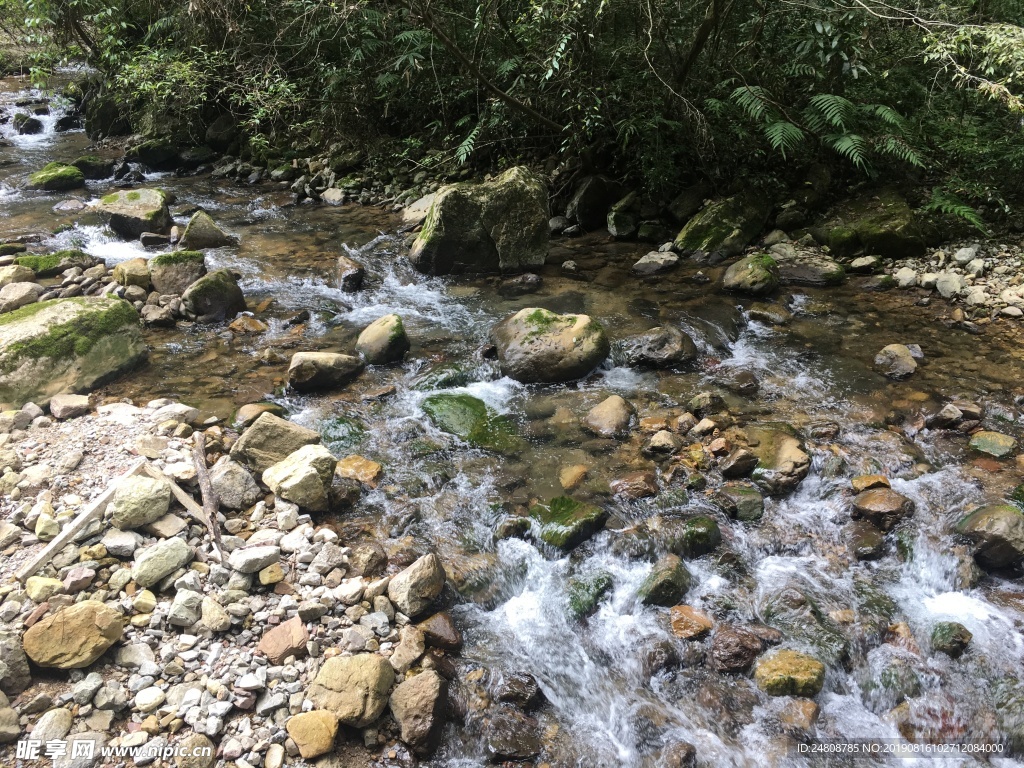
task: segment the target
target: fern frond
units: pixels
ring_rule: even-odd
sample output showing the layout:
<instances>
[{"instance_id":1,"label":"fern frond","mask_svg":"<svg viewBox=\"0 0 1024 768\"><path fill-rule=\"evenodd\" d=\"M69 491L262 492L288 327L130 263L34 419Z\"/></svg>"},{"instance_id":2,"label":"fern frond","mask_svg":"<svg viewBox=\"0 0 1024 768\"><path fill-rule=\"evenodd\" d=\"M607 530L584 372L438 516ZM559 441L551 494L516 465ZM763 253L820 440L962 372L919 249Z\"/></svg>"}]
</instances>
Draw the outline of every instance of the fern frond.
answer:
<instances>
[{"instance_id":1,"label":"fern frond","mask_svg":"<svg viewBox=\"0 0 1024 768\"><path fill-rule=\"evenodd\" d=\"M837 152L851 162L861 171L868 172L868 158L867 153L869 146L867 141L859 134L845 133L824 136L823 140Z\"/></svg>"},{"instance_id":2,"label":"fern frond","mask_svg":"<svg viewBox=\"0 0 1024 768\"><path fill-rule=\"evenodd\" d=\"M474 150L476 141L482 125L477 124L460 144L456 149L455 154L456 161L461 165L465 163L471 155Z\"/></svg>"},{"instance_id":3,"label":"fern frond","mask_svg":"<svg viewBox=\"0 0 1024 768\"><path fill-rule=\"evenodd\" d=\"M841 130L846 131L854 116L856 109L853 103L843 97L832 94L818 94L810 99L810 107L817 112L832 126Z\"/></svg>"},{"instance_id":4,"label":"fern frond","mask_svg":"<svg viewBox=\"0 0 1024 768\"><path fill-rule=\"evenodd\" d=\"M804 133L795 125L787 121L780 120L768 124L765 128L765 134L769 142L775 150L780 152L784 159L787 151L791 151L804 140Z\"/></svg>"},{"instance_id":5,"label":"fern frond","mask_svg":"<svg viewBox=\"0 0 1024 768\"><path fill-rule=\"evenodd\" d=\"M942 214L963 220L971 224L983 234L988 235L989 231L977 211L953 193L941 187L937 187L932 190L931 200L922 207L925 211Z\"/></svg>"},{"instance_id":6,"label":"fern frond","mask_svg":"<svg viewBox=\"0 0 1024 768\"><path fill-rule=\"evenodd\" d=\"M768 92L760 86L740 86L733 91L730 97L751 119L758 121L765 118L770 99Z\"/></svg>"},{"instance_id":7,"label":"fern frond","mask_svg":"<svg viewBox=\"0 0 1024 768\"><path fill-rule=\"evenodd\" d=\"M905 141L901 138L893 135L883 135L876 138L875 142L877 151L881 154L889 155L918 168L922 168L925 164L921 156Z\"/></svg>"}]
</instances>

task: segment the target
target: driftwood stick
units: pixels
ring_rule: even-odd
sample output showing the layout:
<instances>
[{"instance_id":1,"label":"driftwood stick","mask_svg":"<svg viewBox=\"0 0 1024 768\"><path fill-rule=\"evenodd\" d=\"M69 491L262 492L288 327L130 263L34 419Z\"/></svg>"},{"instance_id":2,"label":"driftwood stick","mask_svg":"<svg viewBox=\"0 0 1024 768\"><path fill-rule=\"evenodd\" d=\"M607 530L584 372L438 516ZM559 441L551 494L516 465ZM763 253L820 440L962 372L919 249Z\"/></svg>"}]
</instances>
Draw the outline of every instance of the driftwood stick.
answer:
<instances>
[{"instance_id":1,"label":"driftwood stick","mask_svg":"<svg viewBox=\"0 0 1024 768\"><path fill-rule=\"evenodd\" d=\"M204 511L189 494L182 490L178 484L162 472L147 463L143 469L144 473L153 478L167 483L173 495L191 517L209 529L210 525ZM222 553L218 544L219 535L214 542L215 548L214 559L222 560Z\"/></svg>"},{"instance_id":2,"label":"driftwood stick","mask_svg":"<svg viewBox=\"0 0 1024 768\"><path fill-rule=\"evenodd\" d=\"M221 540L218 519L219 500L213 488L206 462L205 443L205 435L198 431L193 434L193 456L197 472L203 505L203 510L218 554L222 554Z\"/></svg>"},{"instance_id":3,"label":"driftwood stick","mask_svg":"<svg viewBox=\"0 0 1024 768\"><path fill-rule=\"evenodd\" d=\"M101 515L120 483L127 478L136 474L146 466L146 459L139 459L123 474L110 483L103 493L60 531L58 535L42 550L21 566L16 572L16 577L23 583L51 560L54 555L66 546L94 519Z\"/></svg>"}]
</instances>

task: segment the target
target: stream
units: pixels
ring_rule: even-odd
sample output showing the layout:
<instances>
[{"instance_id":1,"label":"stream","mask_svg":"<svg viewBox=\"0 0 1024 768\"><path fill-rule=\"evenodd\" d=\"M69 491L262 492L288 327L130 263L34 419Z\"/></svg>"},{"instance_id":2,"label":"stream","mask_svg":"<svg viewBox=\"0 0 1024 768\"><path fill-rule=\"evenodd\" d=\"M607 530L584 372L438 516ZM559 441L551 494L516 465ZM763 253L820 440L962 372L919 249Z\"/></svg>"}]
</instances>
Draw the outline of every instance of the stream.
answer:
<instances>
[{"instance_id":1,"label":"stream","mask_svg":"<svg viewBox=\"0 0 1024 768\"><path fill-rule=\"evenodd\" d=\"M436 551L450 569L452 614L465 637L454 690L465 713L447 726L440 750L423 765L462 768L487 764L494 692L517 673L534 675L546 701L535 713L544 764L585 768L670 766L673 745L693 744L699 766L1022 765L1015 756L946 756L939 759L800 754L799 744L874 739L892 745L931 740L1024 747L1024 584L1009 576L966 577L971 556L954 538L950 527L975 505L1002 501L1021 480L1019 465L976 458L958 432L928 429L922 417L954 399L984 404L986 427L1015 434L1022 422L1014 396L1022 392L1022 348L996 328L975 336L941 323L943 308L918 305L908 292L864 293L855 279L836 289L797 288L779 298L793 315L786 326L770 326L749 318L750 302L715 290L716 269L689 264L653 279L639 279L628 268L647 248L596 234L554 242L539 292L511 297L496 277L427 278L407 264L400 218L368 206L297 205L285 186L153 173L145 181L177 196L171 211L179 225L199 206L241 239L238 246L207 251L207 263L239 272L248 304L270 328L265 334L235 335L224 325L145 330L151 353L147 366L103 388L103 396L141 401L170 396L228 421L242 404L272 399L301 424L320 431L335 456L359 453L386 467L381 487L364 494L355 512L332 521L344 540L377 537L393 553ZM813 459L809 474L790 495L765 499L764 517L752 523L729 518L714 501L721 478L709 470L707 489L667 485L653 498L629 500L607 494L609 480L657 465L640 450L650 434L638 429L621 441L596 439L581 429L578 418L612 393L628 399L641 418L671 418L699 391L718 392L739 424L790 424ZM782 646L816 654L828 667L816 722L794 725L793 698L765 696L749 675L717 672L704 662L712 641L676 638L665 608L643 605L636 595L655 558L632 547L642 523L655 516L683 518L696 514L712 516L723 531L718 549L686 563L694 578L684 602L724 625L767 624L783 632ZM592 315L617 339L660 325L677 325L698 343L699 363L684 372L639 370L614 357L586 379L570 385L523 385L503 376L484 353L492 324L525 306ZM29 237L34 252L79 247L109 264L161 252L118 239L88 210L58 213L52 206L70 197L91 201L116 188L109 178L68 194L22 192L25 176L51 160L71 161L90 145L83 131L53 132L62 107L54 100L40 135L17 136L7 121L0 129L9 146L0 146L0 242ZM283 387L288 358L301 350L350 351L361 328L392 311L402 316L413 346L403 365L371 368L344 390L314 396L290 394ZM585 464L588 477L574 493L597 500L612 514L604 529L569 555L526 540L496 536L510 512L563 494L560 469ZM514 422L525 446L509 457L471 447L436 428L421 410L425 398L440 391L471 394ZM848 547L852 477L880 473L915 504L915 514L886 537L884 553L875 560L857 560ZM873 355L890 343L919 344L925 355L917 372L905 382L891 381L872 370ZM958 621L974 635L968 651L957 660L931 649L930 632L937 621ZM596 576L610 578L610 589L590 617L577 620L569 609L571 584ZM344 253L366 266L365 287L355 294L341 291L334 263ZM0 110L13 115L15 101L43 97L21 79L0 81ZM562 276L558 263L574 259L587 280ZM756 395L738 392L738 375L757 377Z\"/></svg>"}]
</instances>

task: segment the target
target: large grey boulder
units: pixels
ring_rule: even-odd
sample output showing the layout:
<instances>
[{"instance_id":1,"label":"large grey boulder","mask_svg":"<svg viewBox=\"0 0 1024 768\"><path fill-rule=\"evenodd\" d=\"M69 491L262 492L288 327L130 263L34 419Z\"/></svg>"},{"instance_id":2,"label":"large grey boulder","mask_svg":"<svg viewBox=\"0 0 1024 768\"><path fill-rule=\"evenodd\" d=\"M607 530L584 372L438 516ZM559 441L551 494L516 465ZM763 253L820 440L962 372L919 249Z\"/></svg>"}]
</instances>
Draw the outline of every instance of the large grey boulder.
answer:
<instances>
[{"instance_id":1,"label":"large grey boulder","mask_svg":"<svg viewBox=\"0 0 1024 768\"><path fill-rule=\"evenodd\" d=\"M411 249L410 260L419 271L429 274L485 273L514 272L543 265L547 254L549 211L545 183L526 167L514 167L493 180L479 184L461 183L444 187L437 192L422 228Z\"/></svg>"},{"instance_id":2,"label":"large grey boulder","mask_svg":"<svg viewBox=\"0 0 1024 768\"><path fill-rule=\"evenodd\" d=\"M148 351L141 338L138 315L130 303L114 298L79 297L35 303L0 316L0 401L19 405L30 401L44 406L53 395L64 392L84 393L136 366L145 359Z\"/></svg>"},{"instance_id":3,"label":"large grey boulder","mask_svg":"<svg viewBox=\"0 0 1024 768\"><path fill-rule=\"evenodd\" d=\"M111 228L118 234L127 239L137 239L143 232L168 233L173 223L167 204L167 196L162 191L154 189L131 189L111 193L102 198L98 208L101 215L105 216Z\"/></svg>"},{"instance_id":4,"label":"large grey boulder","mask_svg":"<svg viewBox=\"0 0 1024 768\"><path fill-rule=\"evenodd\" d=\"M688 334L673 326L658 326L640 334L625 338L620 343L620 349L627 363L633 366L655 368L673 368L685 365L697 357L697 347Z\"/></svg>"},{"instance_id":5,"label":"large grey boulder","mask_svg":"<svg viewBox=\"0 0 1024 768\"><path fill-rule=\"evenodd\" d=\"M39 284L32 282L12 282L0 288L0 314L7 313L36 302L45 289Z\"/></svg>"},{"instance_id":6,"label":"large grey boulder","mask_svg":"<svg viewBox=\"0 0 1024 768\"><path fill-rule=\"evenodd\" d=\"M182 294L194 283L206 274L205 258L203 253L198 251L184 250L157 255L150 259L148 263L151 282L154 290L163 295L173 294L178 295Z\"/></svg>"},{"instance_id":7,"label":"large grey boulder","mask_svg":"<svg viewBox=\"0 0 1024 768\"><path fill-rule=\"evenodd\" d=\"M220 269L204 276L190 285L182 295L182 303L187 314L201 323L217 323L234 317L247 309L244 296L233 274L225 269Z\"/></svg>"},{"instance_id":8,"label":"large grey boulder","mask_svg":"<svg viewBox=\"0 0 1024 768\"><path fill-rule=\"evenodd\" d=\"M610 350L610 343L601 325L589 316L572 314L560 315L542 308L525 308L505 319L492 328L491 337L496 346L501 369L504 374L524 383L551 383L575 380L587 375L606 359Z\"/></svg>"},{"instance_id":9,"label":"large grey boulder","mask_svg":"<svg viewBox=\"0 0 1024 768\"><path fill-rule=\"evenodd\" d=\"M261 496L260 490L254 479L247 469L237 462L227 456L222 456L210 470L211 483L215 494L220 504L228 509L235 510L244 509L256 503Z\"/></svg>"},{"instance_id":10,"label":"large grey boulder","mask_svg":"<svg viewBox=\"0 0 1024 768\"><path fill-rule=\"evenodd\" d=\"M363 370L365 362L359 357L337 353L323 352L300 352L293 355L288 370L288 385L297 392L306 392L341 387L355 379Z\"/></svg>"},{"instance_id":11,"label":"large grey boulder","mask_svg":"<svg viewBox=\"0 0 1024 768\"><path fill-rule=\"evenodd\" d=\"M774 259L768 254L756 254L746 257L732 264L726 271L723 277L723 288L729 291L754 296L763 296L775 290L779 284L779 273L778 266Z\"/></svg>"},{"instance_id":12,"label":"large grey boulder","mask_svg":"<svg viewBox=\"0 0 1024 768\"><path fill-rule=\"evenodd\" d=\"M692 256L698 260L706 260L714 264L741 252L765 226L769 212L763 198L753 194L741 194L712 202L689 220L676 237L673 248L683 256Z\"/></svg>"},{"instance_id":13,"label":"large grey boulder","mask_svg":"<svg viewBox=\"0 0 1024 768\"><path fill-rule=\"evenodd\" d=\"M209 214L200 210L195 213L189 221L183 234L180 243L183 248L190 249L198 249L215 248L237 244L237 238L225 232L220 228Z\"/></svg>"}]
</instances>

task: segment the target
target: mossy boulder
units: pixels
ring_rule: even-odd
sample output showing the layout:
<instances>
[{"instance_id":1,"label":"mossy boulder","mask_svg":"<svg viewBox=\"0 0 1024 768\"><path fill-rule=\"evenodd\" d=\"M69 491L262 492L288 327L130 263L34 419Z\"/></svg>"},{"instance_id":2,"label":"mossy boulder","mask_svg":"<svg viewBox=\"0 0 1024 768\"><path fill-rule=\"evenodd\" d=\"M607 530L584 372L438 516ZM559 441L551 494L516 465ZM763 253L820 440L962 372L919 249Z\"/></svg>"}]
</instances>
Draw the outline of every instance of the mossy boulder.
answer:
<instances>
[{"instance_id":1,"label":"mossy boulder","mask_svg":"<svg viewBox=\"0 0 1024 768\"><path fill-rule=\"evenodd\" d=\"M1000 459L1008 457L1016 449L1016 441L1012 436L992 431L981 431L972 435L969 446L972 450Z\"/></svg>"},{"instance_id":2,"label":"mossy boulder","mask_svg":"<svg viewBox=\"0 0 1024 768\"><path fill-rule=\"evenodd\" d=\"M137 257L120 262L113 267L112 276L115 282L125 287L138 286L148 291L151 287L151 278L148 261L142 257Z\"/></svg>"},{"instance_id":3,"label":"mossy boulder","mask_svg":"<svg viewBox=\"0 0 1024 768\"><path fill-rule=\"evenodd\" d=\"M22 243L0 243L0 256L7 256L25 252L27 250L27 246Z\"/></svg>"},{"instance_id":4,"label":"mossy boulder","mask_svg":"<svg viewBox=\"0 0 1024 768\"><path fill-rule=\"evenodd\" d=\"M20 135L29 135L42 133L43 129L43 124L39 119L28 114L19 112L14 115L11 122L16 132Z\"/></svg>"},{"instance_id":5,"label":"mossy boulder","mask_svg":"<svg viewBox=\"0 0 1024 768\"><path fill-rule=\"evenodd\" d=\"M108 93L98 93L87 99L85 105L85 130L88 137L93 140L103 137L124 135L130 132L131 126L127 113L121 100Z\"/></svg>"},{"instance_id":6,"label":"mossy boulder","mask_svg":"<svg viewBox=\"0 0 1024 768\"><path fill-rule=\"evenodd\" d=\"M524 383L554 383L575 380L587 375L606 359L610 351L610 344L602 326L588 315L578 314L560 315L543 308L525 308L496 324L491 331L491 337L497 348L498 357L503 374Z\"/></svg>"},{"instance_id":7,"label":"mossy boulder","mask_svg":"<svg viewBox=\"0 0 1024 768\"><path fill-rule=\"evenodd\" d=\"M410 343L401 317L396 314L390 314L377 319L362 331L356 341L355 350L369 365L383 365L401 361L410 348Z\"/></svg>"},{"instance_id":8,"label":"mossy boulder","mask_svg":"<svg viewBox=\"0 0 1024 768\"><path fill-rule=\"evenodd\" d=\"M643 604L668 607L678 604L689 589L692 582L692 577L681 558L671 553L662 556L654 565L650 573L641 585L638 591L638 596Z\"/></svg>"},{"instance_id":9,"label":"mossy boulder","mask_svg":"<svg viewBox=\"0 0 1024 768\"><path fill-rule=\"evenodd\" d=\"M982 568L999 570L1017 565L1024 560L1024 514L1016 505L1000 504L991 504L976 508L957 522L954 531L970 540L975 545L974 558Z\"/></svg>"},{"instance_id":10,"label":"mossy boulder","mask_svg":"<svg viewBox=\"0 0 1024 768\"><path fill-rule=\"evenodd\" d=\"M655 515L643 522L643 535L656 544L658 549L663 549L689 559L698 558L715 550L721 544L722 538L720 527L715 519L706 515L697 515L685 518L662 515Z\"/></svg>"},{"instance_id":11,"label":"mossy boulder","mask_svg":"<svg viewBox=\"0 0 1024 768\"><path fill-rule=\"evenodd\" d=\"M31 190L54 191L65 191L83 187L85 183L85 176L77 167L56 162L50 162L40 170L30 175L26 187Z\"/></svg>"},{"instance_id":12,"label":"mossy boulder","mask_svg":"<svg viewBox=\"0 0 1024 768\"><path fill-rule=\"evenodd\" d=\"M238 313L246 310L245 298L233 274L224 268L204 276L190 285L182 295L182 303L187 313L201 323L216 323L235 317Z\"/></svg>"},{"instance_id":13,"label":"mossy boulder","mask_svg":"<svg viewBox=\"0 0 1024 768\"><path fill-rule=\"evenodd\" d=\"M525 167L514 167L491 181L480 184L461 183L444 187L437 192L420 232L413 244L409 258L419 271L429 274L485 273L516 272L543 265L547 254L549 212L546 187L542 179Z\"/></svg>"},{"instance_id":14,"label":"mossy boulder","mask_svg":"<svg viewBox=\"0 0 1024 768\"><path fill-rule=\"evenodd\" d=\"M494 414L483 401L468 394L453 394L443 393L427 397L422 404L422 408L434 426L443 431L456 436L477 447L504 453L514 452L522 446L512 421L507 417Z\"/></svg>"},{"instance_id":15,"label":"mossy boulder","mask_svg":"<svg viewBox=\"0 0 1024 768\"><path fill-rule=\"evenodd\" d=\"M972 633L968 629L958 622L945 621L937 623L933 628L931 635L931 642L933 649L949 656L954 659L958 658L964 653L973 637Z\"/></svg>"},{"instance_id":16,"label":"mossy boulder","mask_svg":"<svg viewBox=\"0 0 1024 768\"><path fill-rule=\"evenodd\" d=\"M577 620L583 619L593 613L602 599L611 589L613 585L613 580L610 574L603 572L588 576L575 576L570 578L567 584L568 602L570 615Z\"/></svg>"},{"instance_id":17,"label":"mossy boulder","mask_svg":"<svg viewBox=\"0 0 1024 768\"><path fill-rule=\"evenodd\" d=\"M849 642L839 626L830 617L817 600L794 585L788 585L763 597L760 614L765 623L781 631L796 642L803 643L813 648L817 656L829 663L841 662L848 658L850 649ZM869 613L868 607L861 607L860 613Z\"/></svg>"},{"instance_id":18,"label":"mossy boulder","mask_svg":"<svg viewBox=\"0 0 1024 768\"><path fill-rule=\"evenodd\" d=\"M93 155L86 155L78 158L70 164L80 170L86 179L94 180L106 179L113 174L114 161Z\"/></svg>"},{"instance_id":19,"label":"mossy boulder","mask_svg":"<svg viewBox=\"0 0 1024 768\"><path fill-rule=\"evenodd\" d=\"M798 438L794 429L787 424L775 423L750 426L746 429L749 441L749 450L757 456L758 462L753 474L754 482L768 495L783 495L792 491L808 474L811 462L810 456L805 452L803 442Z\"/></svg>"},{"instance_id":20,"label":"mossy boulder","mask_svg":"<svg viewBox=\"0 0 1024 768\"><path fill-rule=\"evenodd\" d=\"M717 498L723 509L730 517L749 522L758 520L763 516L764 508L764 499L762 493L755 485L744 482L732 481L724 484L718 491Z\"/></svg>"},{"instance_id":21,"label":"mossy boulder","mask_svg":"<svg viewBox=\"0 0 1024 768\"><path fill-rule=\"evenodd\" d=\"M181 246L190 250L229 246L237 243L237 238L225 232L213 219L207 212L199 210L191 217L181 238Z\"/></svg>"},{"instance_id":22,"label":"mossy boulder","mask_svg":"<svg viewBox=\"0 0 1024 768\"><path fill-rule=\"evenodd\" d=\"M33 270L38 278L52 277L60 274L66 270L77 267L85 270L99 263L99 259L74 248L43 255L27 255L16 258L15 263Z\"/></svg>"},{"instance_id":23,"label":"mossy boulder","mask_svg":"<svg viewBox=\"0 0 1024 768\"><path fill-rule=\"evenodd\" d=\"M110 227L120 236L130 239L136 239L144 232L167 234L173 223L167 204L167 196L162 191L154 189L134 189L115 192L102 197L98 211L107 218Z\"/></svg>"},{"instance_id":24,"label":"mossy boulder","mask_svg":"<svg viewBox=\"0 0 1024 768\"><path fill-rule=\"evenodd\" d=\"M180 162L180 148L171 140L167 138L154 138L148 139L128 148L125 153L126 160L140 162L153 169L166 171L175 170Z\"/></svg>"},{"instance_id":25,"label":"mossy boulder","mask_svg":"<svg viewBox=\"0 0 1024 768\"><path fill-rule=\"evenodd\" d=\"M0 401L19 405L29 401L45 405L53 395L64 392L85 393L141 363L146 357L147 349L141 339L138 314L129 303L113 298L74 298L36 303L0 316Z\"/></svg>"},{"instance_id":26,"label":"mossy boulder","mask_svg":"<svg viewBox=\"0 0 1024 768\"><path fill-rule=\"evenodd\" d=\"M554 497L546 504L539 504L532 507L529 512L530 517L534 519L539 527L539 537L543 542L563 550L571 550L590 538L601 529L609 514L596 505L579 501L570 497Z\"/></svg>"},{"instance_id":27,"label":"mossy boulder","mask_svg":"<svg viewBox=\"0 0 1024 768\"><path fill-rule=\"evenodd\" d=\"M902 195L894 188L885 188L858 197L843 204L836 212L836 216L826 227L828 244L833 253L840 256L848 256L860 250L888 258L914 258L924 254L926 245L924 229Z\"/></svg>"},{"instance_id":28,"label":"mossy boulder","mask_svg":"<svg viewBox=\"0 0 1024 768\"><path fill-rule=\"evenodd\" d=\"M795 696L812 697L820 693L824 683L825 665L811 656L791 649L782 649L759 659L753 676L759 689L771 696Z\"/></svg>"},{"instance_id":29,"label":"mossy boulder","mask_svg":"<svg viewBox=\"0 0 1024 768\"><path fill-rule=\"evenodd\" d=\"M674 244L676 251L685 256L689 256L715 264L739 253L761 232L767 222L769 211L762 197L751 194L742 194L712 202L689 220L676 237Z\"/></svg>"},{"instance_id":30,"label":"mossy boulder","mask_svg":"<svg viewBox=\"0 0 1024 768\"><path fill-rule=\"evenodd\" d=\"M149 270L153 288L161 294L183 294L186 289L206 274L205 256L201 251L181 250L158 255L153 257L149 260Z\"/></svg>"},{"instance_id":31,"label":"mossy boulder","mask_svg":"<svg viewBox=\"0 0 1024 768\"><path fill-rule=\"evenodd\" d=\"M722 285L725 290L752 296L763 296L772 292L778 288L780 281L778 264L771 255L765 253L749 255L729 266L724 275Z\"/></svg>"}]
</instances>

